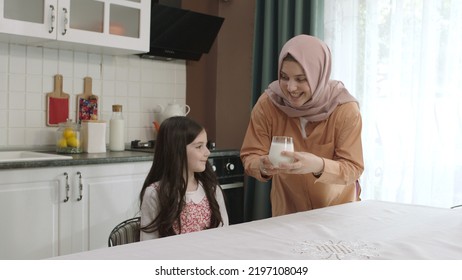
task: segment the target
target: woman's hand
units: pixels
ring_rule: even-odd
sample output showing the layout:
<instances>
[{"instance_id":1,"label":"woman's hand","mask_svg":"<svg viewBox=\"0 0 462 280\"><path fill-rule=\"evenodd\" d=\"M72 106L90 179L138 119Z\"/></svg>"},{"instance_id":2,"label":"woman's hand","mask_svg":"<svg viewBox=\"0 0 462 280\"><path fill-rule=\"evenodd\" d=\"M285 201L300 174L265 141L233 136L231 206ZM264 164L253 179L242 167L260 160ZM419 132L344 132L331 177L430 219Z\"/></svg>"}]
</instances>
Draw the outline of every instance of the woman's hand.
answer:
<instances>
[{"instance_id":1,"label":"woman's hand","mask_svg":"<svg viewBox=\"0 0 462 280\"><path fill-rule=\"evenodd\" d=\"M260 173L261 173L263 177L269 177L279 172L278 171L272 164L267 155L260 157L260 166L259 164Z\"/></svg>"},{"instance_id":2,"label":"woman's hand","mask_svg":"<svg viewBox=\"0 0 462 280\"><path fill-rule=\"evenodd\" d=\"M276 168L273 167L273 174L278 173L296 174L319 173L323 172L324 166L324 162L322 158L315 155L311 153L303 152L293 152L283 151L282 155L289 157L294 158L294 163L282 163Z\"/></svg>"}]
</instances>

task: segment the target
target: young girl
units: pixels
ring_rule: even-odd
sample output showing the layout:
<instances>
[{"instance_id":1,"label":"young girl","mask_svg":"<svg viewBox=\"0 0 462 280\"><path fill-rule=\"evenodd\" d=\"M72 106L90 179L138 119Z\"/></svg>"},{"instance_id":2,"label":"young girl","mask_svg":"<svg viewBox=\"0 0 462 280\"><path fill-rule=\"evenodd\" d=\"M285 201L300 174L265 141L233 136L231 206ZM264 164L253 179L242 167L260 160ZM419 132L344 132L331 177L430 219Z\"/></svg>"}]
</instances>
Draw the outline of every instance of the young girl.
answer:
<instances>
[{"instance_id":1,"label":"young girl","mask_svg":"<svg viewBox=\"0 0 462 280\"><path fill-rule=\"evenodd\" d=\"M183 116L169 118L162 122L156 141L153 164L144 183L140 195L141 207L141 230L140 239L144 240L186 233L228 225L228 217L225 205L223 194L211 165L208 161L210 152L206 146L207 136L205 129L191 119Z\"/></svg>"}]
</instances>

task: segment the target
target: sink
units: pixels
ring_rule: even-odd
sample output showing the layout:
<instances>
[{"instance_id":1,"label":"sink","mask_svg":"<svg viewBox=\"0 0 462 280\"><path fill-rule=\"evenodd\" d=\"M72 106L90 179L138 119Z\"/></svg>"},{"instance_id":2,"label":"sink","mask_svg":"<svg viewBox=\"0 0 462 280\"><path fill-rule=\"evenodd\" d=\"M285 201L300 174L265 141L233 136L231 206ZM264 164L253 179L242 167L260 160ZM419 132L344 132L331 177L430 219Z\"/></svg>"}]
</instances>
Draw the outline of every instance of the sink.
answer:
<instances>
[{"instance_id":1,"label":"sink","mask_svg":"<svg viewBox=\"0 0 462 280\"><path fill-rule=\"evenodd\" d=\"M65 160L72 159L72 156L54 154L50 153L39 152L25 151L0 151L0 163L3 162L29 161L55 160Z\"/></svg>"}]
</instances>

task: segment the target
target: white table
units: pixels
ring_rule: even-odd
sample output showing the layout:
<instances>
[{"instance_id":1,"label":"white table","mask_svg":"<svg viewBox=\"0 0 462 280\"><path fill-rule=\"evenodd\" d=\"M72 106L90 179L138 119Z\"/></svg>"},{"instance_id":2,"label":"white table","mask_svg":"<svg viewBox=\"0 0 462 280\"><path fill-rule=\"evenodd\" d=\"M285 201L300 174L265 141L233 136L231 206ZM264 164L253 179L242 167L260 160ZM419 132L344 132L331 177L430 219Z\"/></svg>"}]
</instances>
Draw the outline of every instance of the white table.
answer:
<instances>
[{"instance_id":1,"label":"white table","mask_svg":"<svg viewBox=\"0 0 462 280\"><path fill-rule=\"evenodd\" d=\"M217 260L230 259L268 260L273 259L390 259L394 260L415 259L447 260L452 259L462 260L462 210L437 208L378 201L362 201L262 220L194 233L147 241L63 256L56 259L160 259L164 260L181 259L213 259Z\"/></svg>"}]
</instances>

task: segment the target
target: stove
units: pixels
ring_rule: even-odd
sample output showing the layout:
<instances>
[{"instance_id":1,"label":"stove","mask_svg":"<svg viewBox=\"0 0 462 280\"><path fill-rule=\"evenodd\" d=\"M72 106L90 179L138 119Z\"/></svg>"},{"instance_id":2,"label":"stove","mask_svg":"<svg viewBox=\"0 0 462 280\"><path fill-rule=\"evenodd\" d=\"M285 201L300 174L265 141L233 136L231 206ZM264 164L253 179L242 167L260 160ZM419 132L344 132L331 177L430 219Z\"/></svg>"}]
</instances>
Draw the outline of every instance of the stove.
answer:
<instances>
[{"instance_id":1,"label":"stove","mask_svg":"<svg viewBox=\"0 0 462 280\"><path fill-rule=\"evenodd\" d=\"M132 140L130 144L130 148L128 148L125 150L131 151L135 151L152 152L152 153L154 152L155 140L151 140L146 142L142 142L139 140Z\"/></svg>"},{"instance_id":2,"label":"stove","mask_svg":"<svg viewBox=\"0 0 462 280\"><path fill-rule=\"evenodd\" d=\"M214 143L210 142L208 146L211 153L208 159L217 176L219 184L223 190L227 206L227 210L230 224L242 223L244 220L244 170L242 162L240 158L240 151L235 149L216 149ZM139 141L141 140L135 140L131 142L130 148L125 150L132 151L149 152L154 153L155 140L144 142Z\"/></svg>"}]
</instances>

